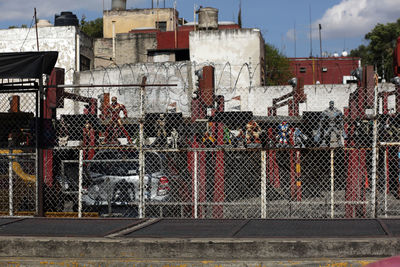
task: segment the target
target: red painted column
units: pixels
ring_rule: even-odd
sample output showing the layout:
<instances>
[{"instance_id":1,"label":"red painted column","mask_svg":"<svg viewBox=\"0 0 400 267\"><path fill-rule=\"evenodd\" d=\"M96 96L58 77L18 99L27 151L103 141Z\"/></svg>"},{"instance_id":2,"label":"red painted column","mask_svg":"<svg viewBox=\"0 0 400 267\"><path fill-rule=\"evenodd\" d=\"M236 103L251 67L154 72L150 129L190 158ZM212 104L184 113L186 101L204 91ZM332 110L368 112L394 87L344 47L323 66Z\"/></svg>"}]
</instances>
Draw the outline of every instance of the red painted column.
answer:
<instances>
[{"instance_id":1,"label":"red painted column","mask_svg":"<svg viewBox=\"0 0 400 267\"><path fill-rule=\"evenodd\" d=\"M350 151L349 152L349 163L348 176L346 186L346 201L365 201L365 187L367 186L366 182L368 178L366 170L366 166L365 162L366 156L366 151L359 149L355 149ZM345 205L346 214L346 218L365 217L365 204L350 204Z\"/></svg>"},{"instance_id":2,"label":"red painted column","mask_svg":"<svg viewBox=\"0 0 400 267\"><path fill-rule=\"evenodd\" d=\"M53 87L48 87L46 91L46 99L44 102L44 107L43 112L44 110L43 118L46 120L51 120L53 116L53 111L58 106L63 90L59 88ZM43 168L44 182L47 186L51 187L53 184L53 150L49 149L43 149ZM64 69L54 68L49 78L48 85L59 85L64 84Z\"/></svg>"},{"instance_id":3,"label":"red painted column","mask_svg":"<svg viewBox=\"0 0 400 267\"><path fill-rule=\"evenodd\" d=\"M385 92L383 94L383 114L388 114L388 94L389 93Z\"/></svg>"},{"instance_id":4,"label":"red painted column","mask_svg":"<svg viewBox=\"0 0 400 267\"><path fill-rule=\"evenodd\" d=\"M87 148L83 150L83 156L84 160L91 160L94 156L95 152L93 148L91 148L89 147L93 147L95 146L95 132L93 128L92 128L90 124L89 127L84 126L86 127L83 130L83 145L84 147L88 147L90 148L88 149Z\"/></svg>"},{"instance_id":5,"label":"red painted column","mask_svg":"<svg viewBox=\"0 0 400 267\"><path fill-rule=\"evenodd\" d=\"M219 203L224 202L225 198L224 175L224 151L220 150L216 152L215 176L214 183L214 202ZM217 145L221 147L224 143L224 127L223 123L217 122ZM223 205L215 205L213 209L213 218L223 218ZM219 112L224 112L224 96L217 96L217 108Z\"/></svg>"},{"instance_id":6,"label":"red painted column","mask_svg":"<svg viewBox=\"0 0 400 267\"><path fill-rule=\"evenodd\" d=\"M268 150L267 168L266 172L268 175L269 179L269 183L276 188L280 188L280 184L279 167L277 163L276 152L275 150ZM275 138L272 127L271 129L270 127L268 130L268 136L270 140L274 140Z\"/></svg>"}]
</instances>

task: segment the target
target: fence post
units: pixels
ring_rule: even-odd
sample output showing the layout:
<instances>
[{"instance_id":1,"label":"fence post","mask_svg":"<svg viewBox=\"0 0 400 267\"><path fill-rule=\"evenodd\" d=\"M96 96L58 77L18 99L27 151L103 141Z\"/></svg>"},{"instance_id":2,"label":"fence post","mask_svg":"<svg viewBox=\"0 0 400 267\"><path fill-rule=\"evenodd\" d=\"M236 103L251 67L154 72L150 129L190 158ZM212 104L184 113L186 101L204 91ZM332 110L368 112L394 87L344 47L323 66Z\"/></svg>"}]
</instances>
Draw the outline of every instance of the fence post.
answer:
<instances>
[{"instance_id":1,"label":"fence post","mask_svg":"<svg viewBox=\"0 0 400 267\"><path fill-rule=\"evenodd\" d=\"M139 188L140 186L139 193L139 218L144 218L145 214L144 195L144 160L144 154L143 147L144 139L143 141L144 135L144 131L145 109L144 104L145 96L145 84L147 79L145 75L142 79L142 85L140 88L140 108L139 131Z\"/></svg>"},{"instance_id":2,"label":"fence post","mask_svg":"<svg viewBox=\"0 0 400 267\"><path fill-rule=\"evenodd\" d=\"M197 173L198 169L197 164L197 151L195 151L194 154L194 218L197 219L198 217L198 178Z\"/></svg>"},{"instance_id":3,"label":"fence post","mask_svg":"<svg viewBox=\"0 0 400 267\"><path fill-rule=\"evenodd\" d=\"M333 220L334 216L334 151L335 150L331 149L331 217Z\"/></svg>"},{"instance_id":4,"label":"fence post","mask_svg":"<svg viewBox=\"0 0 400 267\"><path fill-rule=\"evenodd\" d=\"M13 179L12 174L13 176L13 171L12 166L13 168L13 163L11 153L12 155L12 151L10 148L9 153L9 158L8 156L9 162L9 215L12 216L14 215L13 204Z\"/></svg>"},{"instance_id":5,"label":"fence post","mask_svg":"<svg viewBox=\"0 0 400 267\"><path fill-rule=\"evenodd\" d=\"M385 146L384 163L385 181L384 196L384 211L385 217L387 217L388 203L388 196L389 184L388 164L388 148L386 147Z\"/></svg>"},{"instance_id":6,"label":"fence post","mask_svg":"<svg viewBox=\"0 0 400 267\"><path fill-rule=\"evenodd\" d=\"M78 187L78 218L81 218L82 216L82 191L83 173L83 151L81 148L79 151L79 168Z\"/></svg>"},{"instance_id":7,"label":"fence post","mask_svg":"<svg viewBox=\"0 0 400 267\"><path fill-rule=\"evenodd\" d=\"M35 210L36 214L35 215L39 217L44 217L44 196L43 188L44 178L43 171L44 166L43 161L43 148L42 146L43 142L42 137L43 139L43 132L42 128L43 124L44 104L44 96L43 77L39 77L39 88L36 94L36 123L35 130L36 160L36 205Z\"/></svg>"},{"instance_id":8,"label":"fence post","mask_svg":"<svg viewBox=\"0 0 400 267\"><path fill-rule=\"evenodd\" d=\"M261 218L264 219L266 218L266 175L266 152L267 151L263 150L261 152Z\"/></svg>"},{"instance_id":9,"label":"fence post","mask_svg":"<svg viewBox=\"0 0 400 267\"><path fill-rule=\"evenodd\" d=\"M377 137L377 118L378 114L377 109L378 91L378 87L379 86L375 85L374 90L374 99L373 120L373 128L372 159L372 173L371 178L372 182L371 195L371 217L374 218L376 217L376 182L377 176L376 178L377 162L378 158Z\"/></svg>"}]
</instances>

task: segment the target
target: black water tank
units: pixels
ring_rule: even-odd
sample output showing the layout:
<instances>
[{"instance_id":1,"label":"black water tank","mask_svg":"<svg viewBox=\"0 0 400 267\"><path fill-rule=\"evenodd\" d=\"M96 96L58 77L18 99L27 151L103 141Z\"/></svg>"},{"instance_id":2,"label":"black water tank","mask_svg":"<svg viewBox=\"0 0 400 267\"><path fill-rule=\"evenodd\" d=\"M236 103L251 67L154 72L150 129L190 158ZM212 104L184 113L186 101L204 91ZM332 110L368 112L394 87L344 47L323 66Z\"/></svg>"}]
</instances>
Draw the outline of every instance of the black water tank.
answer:
<instances>
[{"instance_id":1,"label":"black water tank","mask_svg":"<svg viewBox=\"0 0 400 267\"><path fill-rule=\"evenodd\" d=\"M60 15L56 14L55 16L55 20L54 25L57 26L79 26L79 22L76 16L76 15L71 12L67 11L63 11Z\"/></svg>"}]
</instances>

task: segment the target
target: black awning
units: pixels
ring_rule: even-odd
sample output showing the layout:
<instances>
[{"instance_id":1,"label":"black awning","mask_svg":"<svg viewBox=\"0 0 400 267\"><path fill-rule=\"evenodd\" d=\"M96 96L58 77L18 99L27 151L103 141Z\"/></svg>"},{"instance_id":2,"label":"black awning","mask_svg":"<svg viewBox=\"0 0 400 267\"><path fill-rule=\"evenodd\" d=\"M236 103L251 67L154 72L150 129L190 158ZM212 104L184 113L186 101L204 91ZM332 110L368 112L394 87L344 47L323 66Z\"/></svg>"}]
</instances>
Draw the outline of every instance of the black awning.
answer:
<instances>
[{"instance_id":1,"label":"black awning","mask_svg":"<svg viewBox=\"0 0 400 267\"><path fill-rule=\"evenodd\" d=\"M39 78L43 74L50 74L56 63L58 56L58 52L54 51L50 51L48 52L31 52L9 53L0 53L0 78L16 78L14 79L23 78Z\"/></svg>"}]
</instances>

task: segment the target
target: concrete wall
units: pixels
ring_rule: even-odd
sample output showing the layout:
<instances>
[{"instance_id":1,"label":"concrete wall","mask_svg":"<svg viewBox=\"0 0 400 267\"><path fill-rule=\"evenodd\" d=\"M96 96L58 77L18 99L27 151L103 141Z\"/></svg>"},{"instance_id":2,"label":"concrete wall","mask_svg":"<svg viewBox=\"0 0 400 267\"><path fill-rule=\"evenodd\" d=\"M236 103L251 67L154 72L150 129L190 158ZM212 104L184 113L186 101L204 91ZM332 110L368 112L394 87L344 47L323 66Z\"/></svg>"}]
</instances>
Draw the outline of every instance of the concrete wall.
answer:
<instances>
[{"instance_id":1,"label":"concrete wall","mask_svg":"<svg viewBox=\"0 0 400 267\"><path fill-rule=\"evenodd\" d=\"M264 58L265 50L263 45L264 41L260 32L258 29L232 29L228 30L208 31L201 31L191 32L189 36L190 56L191 61L197 63L203 63L208 62L212 65L221 65L216 68L216 76L221 78L223 83L229 85L227 87L232 88L236 87L261 86L261 63ZM231 79L235 76L236 80Z\"/></svg>"},{"instance_id":2,"label":"concrete wall","mask_svg":"<svg viewBox=\"0 0 400 267\"><path fill-rule=\"evenodd\" d=\"M113 64L113 58L112 60L113 54L113 50L112 52L113 47L112 40L111 38L95 38L93 42L94 52L95 56L94 61L94 68L105 67L109 66L109 65Z\"/></svg>"},{"instance_id":3,"label":"concrete wall","mask_svg":"<svg viewBox=\"0 0 400 267\"><path fill-rule=\"evenodd\" d=\"M156 34L152 33L142 34L126 33L128 34L121 34L117 35L116 42L116 61L117 65L130 64L140 62L147 62L147 49L157 49L157 41Z\"/></svg>"},{"instance_id":4,"label":"concrete wall","mask_svg":"<svg viewBox=\"0 0 400 267\"><path fill-rule=\"evenodd\" d=\"M81 84L140 84L143 76L147 76L147 84L177 84L177 87L147 87L145 100L146 104L146 112L166 112L171 104L176 103L177 111L184 113L185 117L190 115L190 102L192 94L192 84L187 81L191 81L191 65L184 62L181 64L159 63L134 64L88 71L78 73L77 77ZM138 117L140 105L140 87L127 87L115 88L107 87L98 89L88 88L90 89L81 88L78 93L85 96L96 97L103 93L110 93L111 96L117 96L119 102L123 104L127 107L129 117ZM83 104L78 107L66 103L65 108L65 114L72 114L83 111Z\"/></svg>"},{"instance_id":5,"label":"concrete wall","mask_svg":"<svg viewBox=\"0 0 400 267\"><path fill-rule=\"evenodd\" d=\"M80 49L83 55L93 60L93 56L91 52L91 39L86 36L82 36L77 30L76 26L61 26L57 27L46 27L38 28L39 44L40 51L59 51L58 61L57 59L56 67L64 68L66 72L65 83L68 84L72 84L74 73L77 69L77 63L79 66L79 57L77 57L77 34L79 34L79 41L81 45ZM16 52L37 51L36 31L28 28L15 28L13 29L0 29L0 52Z\"/></svg>"},{"instance_id":6,"label":"concrete wall","mask_svg":"<svg viewBox=\"0 0 400 267\"><path fill-rule=\"evenodd\" d=\"M147 76L147 84L164 84L179 84L175 87L149 88L146 94L146 112L165 112L170 104L177 102L177 112L182 112L186 116L190 116L190 108L193 84L194 69L199 66L188 62L180 63L157 63L135 64L83 72L79 73L80 83L85 84L91 83L96 84L119 84L140 83L143 75ZM230 84L221 82L219 87L215 90L217 95L223 95L225 98L225 106L227 111L251 111L258 116L267 116L267 110L272 104L272 99L279 97L291 92L292 86L227 87ZM330 100L335 101L335 106L341 110L348 105L349 96L356 88L356 84L350 85L311 85L305 86L305 93L307 96L307 102L300 104L300 115L305 111L321 111L327 108ZM87 90L81 89L81 93L86 96L96 96L105 90L118 97L120 101L127 106L131 116L138 116L139 94L138 88L129 88L123 89L109 88L102 90ZM394 89L394 85L386 83L379 85L379 91L390 91ZM288 115L288 111L287 107L283 107L277 110L278 115ZM394 107L394 96L389 97L389 109ZM215 85L222 78L217 75L215 77ZM232 99L240 95L240 100Z\"/></svg>"},{"instance_id":7,"label":"concrete wall","mask_svg":"<svg viewBox=\"0 0 400 267\"><path fill-rule=\"evenodd\" d=\"M112 38L108 38L96 39L94 43L94 50L96 56L94 66L95 68L106 67L112 64L120 65L127 64L132 64L140 62L148 62L147 50L157 48L157 39L155 33L146 33L142 34L130 33L125 33L116 35L115 44L115 59L113 59L113 44Z\"/></svg>"},{"instance_id":8,"label":"concrete wall","mask_svg":"<svg viewBox=\"0 0 400 267\"><path fill-rule=\"evenodd\" d=\"M115 21L115 34L122 33L128 33L130 30L138 28L156 28L156 21L167 21L167 31L172 31L174 26L174 9L170 8L162 9L136 9L121 11L103 11L103 34L104 38L113 38L113 29L112 22ZM175 17L178 18L178 12L175 11Z\"/></svg>"}]
</instances>

